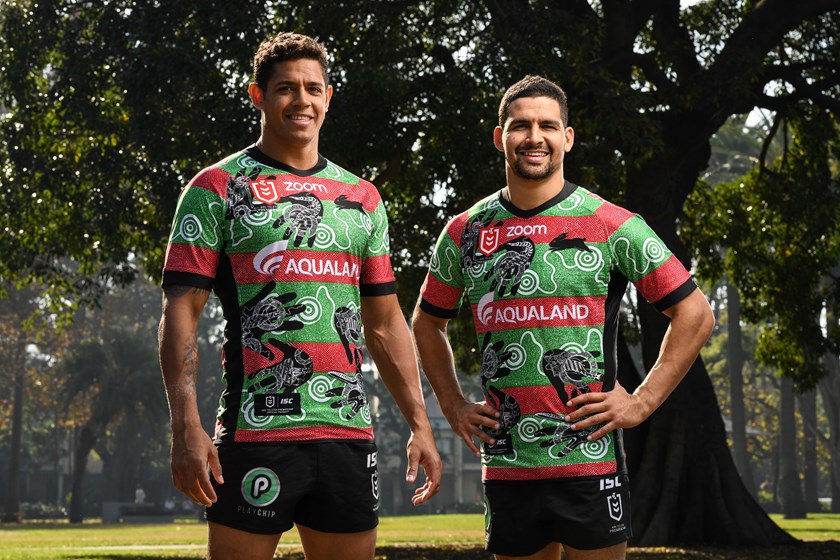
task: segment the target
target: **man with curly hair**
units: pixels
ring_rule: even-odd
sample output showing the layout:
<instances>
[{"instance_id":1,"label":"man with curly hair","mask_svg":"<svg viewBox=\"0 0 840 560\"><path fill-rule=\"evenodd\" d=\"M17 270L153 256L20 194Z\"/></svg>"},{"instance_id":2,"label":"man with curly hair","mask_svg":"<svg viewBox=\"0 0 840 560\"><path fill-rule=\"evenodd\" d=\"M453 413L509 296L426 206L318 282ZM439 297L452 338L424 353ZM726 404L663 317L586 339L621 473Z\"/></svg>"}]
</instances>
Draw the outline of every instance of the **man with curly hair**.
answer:
<instances>
[{"instance_id":1,"label":"man with curly hair","mask_svg":"<svg viewBox=\"0 0 840 560\"><path fill-rule=\"evenodd\" d=\"M205 508L209 527L208 554L209 559L270 560L282 534L296 525L308 560L373 560L378 519L377 453L371 423L371 414L363 383L362 334L381 376L410 426L406 482L414 483L421 465L427 478L411 500L419 506L439 490L441 464L426 411L410 334L397 300L395 279L390 261L387 217L376 187L324 158L318 151L319 134L333 93L327 74L327 54L322 44L302 34L282 33L260 45L254 59L253 83L249 86L250 101L261 112L261 134L256 143L199 172L181 193L167 250L163 276L163 312L159 332L161 366L170 407L172 435L171 466L175 486ZM196 402L197 323L212 290L220 300L226 321L223 350L223 389L213 438L202 429Z\"/></svg>"}]
</instances>

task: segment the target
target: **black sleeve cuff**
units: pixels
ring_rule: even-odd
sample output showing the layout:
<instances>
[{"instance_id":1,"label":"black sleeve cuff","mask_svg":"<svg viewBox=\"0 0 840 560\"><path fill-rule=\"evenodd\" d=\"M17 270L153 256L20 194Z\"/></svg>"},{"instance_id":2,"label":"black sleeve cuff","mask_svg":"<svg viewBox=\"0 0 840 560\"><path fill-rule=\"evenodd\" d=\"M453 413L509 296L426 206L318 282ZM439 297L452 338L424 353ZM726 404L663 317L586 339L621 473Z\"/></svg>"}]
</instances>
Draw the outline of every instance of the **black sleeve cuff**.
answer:
<instances>
[{"instance_id":1,"label":"black sleeve cuff","mask_svg":"<svg viewBox=\"0 0 840 560\"><path fill-rule=\"evenodd\" d=\"M448 309L436 306L421 298L419 305L420 309L432 316L445 319L452 319L458 316L459 310L457 309Z\"/></svg>"},{"instance_id":2,"label":"black sleeve cuff","mask_svg":"<svg viewBox=\"0 0 840 560\"><path fill-rule=\"evenodd\" d=\"M691 277L680 286L664 297L651 304L660 312L665 310L684 299L694 291L698 287Z\"/></svg>"},{"instance_id":3,"label":"black sleeve cuff","mask_svg":"<svg viewBox=\"0 0 840 560\"><path fill-rule=\"evenodd\" d=\"M395 294L397 293L397 287L396 282L387 282L389 283L375 284L360 284L360 294L362 297L377 296L381 296Z\"/></svg>"},{"instance_id":4,"label":"black sleeve cuff","mask_svg":"<svg viewBox=\"0 0 840 560\"><path fill-rule=\"evenodd\" d=\"M172 271L164 271L162 279L161 286L164 287L176 285L193 287L202 289L212 291L214 280L213 278L198 274L188 272Z\"/></svg>"}]
</instances>

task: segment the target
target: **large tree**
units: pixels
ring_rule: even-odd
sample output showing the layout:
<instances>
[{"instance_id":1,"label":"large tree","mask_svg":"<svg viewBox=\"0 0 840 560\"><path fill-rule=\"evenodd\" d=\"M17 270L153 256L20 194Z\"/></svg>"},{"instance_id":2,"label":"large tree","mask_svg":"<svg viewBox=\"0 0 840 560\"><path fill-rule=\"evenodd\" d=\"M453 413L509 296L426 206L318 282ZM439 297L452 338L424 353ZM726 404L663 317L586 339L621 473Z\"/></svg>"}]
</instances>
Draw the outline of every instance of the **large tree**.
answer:
<instances>
[{"instance_id":1,"label":"large tree","mask_svg":"<svg viewBox=\"0 0 840 560\"><path fill-rule=\"evenodd\" d=\"M502 185L502 163L491 142L497 103L506 86L530 72L558 80L568 90L578 143L568 161L568 177L640 212L687 265L689 256L676 231L684 202L710 158L709 140L730 115L764 107L778 111L803 99L837 112L839 0L710 0L682 9L679 0L526 0L275 3L240 1L190 3L167 0L151 3L124 0L99 3L41 0L9 2L0 7L0 91L10 115L0 123L0 206L7 227L0 243L0 275L48 280L76 299L94 296L104 280L123 280L135 271L124 264L131 250L142 252L148 274L157 274L178 188L196 170L255 138L254 117L243 94L248 57L267 30L292 29L324 39L333 54L335 92L321 147L329 157L374 179L391 207L394 258L406 307L413 305L432 242L447 217ZM663 408L628 438L634 493L634 528L637 544L778 542L787 538L759 509L741 484L728 451L714 391L699 361ZM667 323L644 301L639 306L645 367L652 364ZM631 387L640 380L626 361L621 369L622 383ZM474 371L474 342L461 355Z\"/></svg>"}]
</instances>

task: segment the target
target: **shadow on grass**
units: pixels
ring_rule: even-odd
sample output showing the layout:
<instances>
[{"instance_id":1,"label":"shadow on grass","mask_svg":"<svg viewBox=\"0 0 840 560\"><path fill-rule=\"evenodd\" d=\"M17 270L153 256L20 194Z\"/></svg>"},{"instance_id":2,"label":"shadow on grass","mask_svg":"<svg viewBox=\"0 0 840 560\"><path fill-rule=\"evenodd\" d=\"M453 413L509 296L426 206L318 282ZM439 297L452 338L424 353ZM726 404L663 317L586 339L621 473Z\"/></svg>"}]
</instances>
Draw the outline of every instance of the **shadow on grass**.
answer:
<instances>
[{"instance_id":1,"label":"shadow on grass","mask_svg":"<svg viewBox=\"0 0 840 560\"><path fill-rule=\"evenodd\" d=\"M663 547L647 548L629 548L627 554L627 560L832 560L840 560L840 541L803 541L798 544L781 546L740 548L718 548L714 547L690 548ZM427 546L415 546L405 545L378 547L376 551L376 560L492 560L492 556L481 547L469 545ZM171 556L151 555L146 553L136 555L114 554L66 556L80 560L160 560L164 557L168 560L196 560L196 556ZM274 560L305 560L301 550L287 550L276 556Z\"/></svg>"}]
</instances>

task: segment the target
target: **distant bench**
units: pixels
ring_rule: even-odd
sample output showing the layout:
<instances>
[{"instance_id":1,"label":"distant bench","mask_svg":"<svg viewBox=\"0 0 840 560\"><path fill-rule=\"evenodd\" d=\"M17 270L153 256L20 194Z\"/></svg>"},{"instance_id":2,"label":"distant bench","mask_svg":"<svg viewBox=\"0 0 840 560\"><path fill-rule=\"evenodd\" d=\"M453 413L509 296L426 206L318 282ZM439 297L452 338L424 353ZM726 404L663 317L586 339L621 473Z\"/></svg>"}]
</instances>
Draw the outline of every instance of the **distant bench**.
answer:
<instances>
[{"instance_id":1,"label":"distant bench","mask_svg":"<svg viewBox=\"0 0 840 560\"><path fill-rule=\"evenodd\" d=\"M151 503L145 504L146 503L139 504L131 502L109 502L107 501L102 503L102 523L169 523L174 522L174 513L165 510L160 506Z\"/></svg>"}]
</instances>

